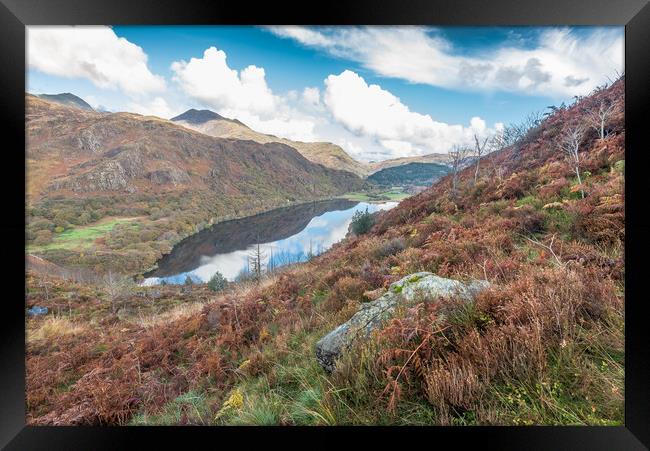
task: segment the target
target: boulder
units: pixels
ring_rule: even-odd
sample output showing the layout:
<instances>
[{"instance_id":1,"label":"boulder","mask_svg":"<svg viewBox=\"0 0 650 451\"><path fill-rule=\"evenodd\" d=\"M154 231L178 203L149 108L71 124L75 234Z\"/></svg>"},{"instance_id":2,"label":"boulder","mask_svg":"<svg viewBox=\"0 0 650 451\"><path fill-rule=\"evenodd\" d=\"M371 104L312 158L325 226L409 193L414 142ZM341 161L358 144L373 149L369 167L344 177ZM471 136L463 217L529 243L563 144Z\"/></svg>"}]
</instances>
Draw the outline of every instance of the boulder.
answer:
<instances>
[{"instance_id":1,"label":"boulder","mask_svg":"<svg viewBox=\"0 0 650 451\"><path fill-rule=\"evenodd\" d=\"M27 310L28 314L28 315L33 316L44 315L48 313L48 307L34 306L32 308Z\"/></svg>"},{"instance_id":2,"label":"boulder","mask_svg":"<svg viewBox=\"0 0 650 451\"><path fill-rule=\"evenodd\" d=\"M336 361L343 351L349 348L356 338L366 338L387 319L399 304L406 304L420 299L432 301L440 297L456 296L469 302L473 300L474 295L489 286L488 281L476 280L465 282L440 277L430 272L419 272L405 277L389 286L388 291L376 300L362 304L357 312L349 320L327 334L316 343L316 357L320 364L326 371L330 372L334 369Z\"/></svg>"}]
</instances>

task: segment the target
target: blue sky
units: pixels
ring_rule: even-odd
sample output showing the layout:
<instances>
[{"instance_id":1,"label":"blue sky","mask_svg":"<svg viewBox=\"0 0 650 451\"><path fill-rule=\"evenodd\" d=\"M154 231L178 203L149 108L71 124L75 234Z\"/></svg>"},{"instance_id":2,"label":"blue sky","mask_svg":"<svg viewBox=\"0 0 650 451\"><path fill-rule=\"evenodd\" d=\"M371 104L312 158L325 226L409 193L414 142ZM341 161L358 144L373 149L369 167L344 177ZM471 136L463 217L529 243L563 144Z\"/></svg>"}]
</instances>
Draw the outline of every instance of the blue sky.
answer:
<instances>
[{"instance_id":1,"label":"blue sky","mask_svg":"<svg viewBox=\"0 0 650 451\"><path fill-rule=\"evenodd\" d=\"M502 123L517 121L531 111L538 111L585 94L623 71L623 27L538 28L534 27L308 27L190 26L118 26L110 27L28 27L28 91L32 93L73 92L95 106L112 111L129 111L169 118L189 108L207 108L239 119L258 131L306 141L334 141L359 160L373 160L444 151L470 140L473 135L496 133Z\"/></svg>"}]
</instances>

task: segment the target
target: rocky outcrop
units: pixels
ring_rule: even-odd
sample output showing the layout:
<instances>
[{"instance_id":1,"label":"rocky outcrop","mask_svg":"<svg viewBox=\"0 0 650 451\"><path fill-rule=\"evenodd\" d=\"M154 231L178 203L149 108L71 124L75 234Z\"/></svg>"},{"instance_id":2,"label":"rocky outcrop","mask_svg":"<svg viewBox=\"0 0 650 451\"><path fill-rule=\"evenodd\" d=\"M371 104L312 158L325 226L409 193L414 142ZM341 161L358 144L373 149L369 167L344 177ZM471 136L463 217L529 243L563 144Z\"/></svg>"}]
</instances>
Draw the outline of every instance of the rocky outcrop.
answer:
<instances>
[{"instance_id":1,"label":"rocky outcrop","mask_svg":"<svg viewBox=\"0 0 650 451\"><path fill-rule=\"evenodd\" d=\"M386 293L374 301L362 304L359 310L346 322L342 324L319 340L316 345L316 357L323 368L329 372L333 371L337 358L358 338L366 338L388 318L398 305L420 300L433 301L441 297L456 296L468 302L472 301L475 294L489 286L488 281L476 280L467 283L441 277L429 272L421 272L407 276L392 284Z\"/></svg>"},{"instance_id":2,"label":"rocky outcrop","mask_svg":"<svg viewBox=\"0 0 650 451\"><path fill-rule=\"evenodd\" d=\"M171 184L175 186L185 183L190 183L191 179L186 172L175 167L169 167L163 168L149 172L147 175L151 182L155 184L160 185Z\"/></svg>"}]
</instances>

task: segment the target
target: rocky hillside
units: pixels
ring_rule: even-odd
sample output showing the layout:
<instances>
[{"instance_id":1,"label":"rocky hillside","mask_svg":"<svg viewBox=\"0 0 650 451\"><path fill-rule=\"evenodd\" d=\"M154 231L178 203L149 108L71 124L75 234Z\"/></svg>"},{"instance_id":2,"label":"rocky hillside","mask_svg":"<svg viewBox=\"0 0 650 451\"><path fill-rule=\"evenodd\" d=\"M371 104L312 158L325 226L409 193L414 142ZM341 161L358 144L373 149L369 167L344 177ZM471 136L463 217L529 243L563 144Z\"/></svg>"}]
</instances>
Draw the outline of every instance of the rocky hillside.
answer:
<instances>
[{"instance_id":1,"label":"rocky hillside","mask_svg":"<svg viewBox=\"0 0 650 451\"><path fill-rule=\"evenodd\" d=\"M228 119L208 110L190 110L172 119L178 124L211 136L244 140L250 140L260 143L282 143L295 149L308 160L330 168L348 171L363 177L368 173L367 168L361 163L353 159L340 147L334 144L325 142L303 142L290 140L257 132L235 119Z\"/></svg>"},{"instance_id":2,"label":"rocky hillside","mask_svg":"<svg viewBox=\"0 0 650 451\"><path fill-rule=\"evenodd\" d=\"M624 79L568 107L559 109L515 144L483 158L476 183L473 165L462 171L453 190L451 175L380 215L368 234L350 237L311 261L272 275L257 285L234 285L219 293L208 292L206 287L141 289L114 297L101 289L30 275L27 303L67 312L65 317L28 319L27 344L27 403L29 424L297 424L302 425L373 424L512 425L555 424L623 425L624 418L624 308L625 176ZM588 114L602 103L615 105L603 139L591 128L579 140L580 179L558 146L569 129L588 123Z\"/></svg>"},{"instance_id":3,"label":"rocky hillside","mask_svg":"<svg viewBox=\"0 0 650 451\"><path fill-rule=\"evenodd\" d=\"M27 102L28 173L30 180L30 197L56 194L80 196L104 192L125 193L194 190L208 190L224 195L276 193L285 197L314 197L340 194L361 187L362 181L352 174L312 163L291 147L278 143L261 144L249 141L215 138L188 130L169 121L127 113L103 114L66 106L29 96Z\"/></svg>"}]
</instances>

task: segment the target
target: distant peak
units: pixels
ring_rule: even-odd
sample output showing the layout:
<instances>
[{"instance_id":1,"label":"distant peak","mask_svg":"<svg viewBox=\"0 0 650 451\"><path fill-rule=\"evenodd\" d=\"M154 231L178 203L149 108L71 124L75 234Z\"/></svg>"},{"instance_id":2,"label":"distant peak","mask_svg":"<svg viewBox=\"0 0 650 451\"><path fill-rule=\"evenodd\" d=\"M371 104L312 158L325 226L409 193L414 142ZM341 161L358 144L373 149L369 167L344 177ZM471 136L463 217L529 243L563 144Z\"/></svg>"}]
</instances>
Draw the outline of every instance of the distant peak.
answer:
<instances>
[{"instance_id":1,"label":"distant peak","mask_svg":"<svg viewBox=\"0 0 650 451\"><path fill-rule=\"evenodd\" d=\"M185 121L194 124L199 124L207 122L213 120L229 120L218 114L212 111L208 110L203 110L191 109L171 119L173 121Z\"/></svg>"},{"instance_id":2,"label":"distant peak","mask_svg":"<svg viewBox=\"0 0 650 451\"><path fill-rule=\"evenodd\" d=\"M77 107L85 110L94 111L94 109L85 101L81 98L71 93L67 92L68 93L52 94L44 94L38 95L38 97L46 100L65 105Z\"/></svg>"}]
</instances>

